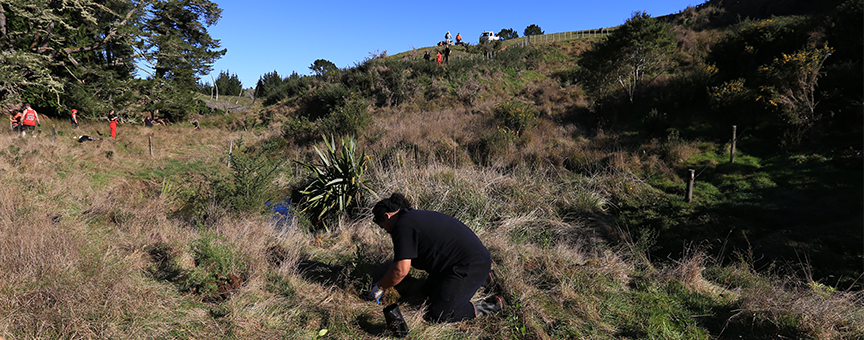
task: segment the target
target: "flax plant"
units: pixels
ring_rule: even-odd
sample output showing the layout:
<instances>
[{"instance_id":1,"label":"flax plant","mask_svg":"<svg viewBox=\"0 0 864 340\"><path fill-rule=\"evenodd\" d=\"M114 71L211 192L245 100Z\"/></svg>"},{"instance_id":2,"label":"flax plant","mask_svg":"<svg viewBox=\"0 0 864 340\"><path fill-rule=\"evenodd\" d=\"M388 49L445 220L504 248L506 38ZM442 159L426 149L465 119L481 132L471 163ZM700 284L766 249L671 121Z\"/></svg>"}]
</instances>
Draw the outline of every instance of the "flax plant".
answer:
<instances>
[{"instance_id":1,"label":"flax plant","mask_svg":"<svg viewBox=\"0 0 864 340\"><path fill-rule=\"evenodd\" d=\"M357 141L352 137L342 139L338 146L332 137L324 137L326 147L325 151L315 148L321 163L316 164L296 162L314 173L314 178L300 193L306 196L301 203L301 211L309 214L314 224L313 229L317 230L322 228L327 232L331 231L326 222L339 214L359 205L364 194L369 191L364 175L366 168L367 158L364 151L357 155Z\"/></svg>"}]
</instances>

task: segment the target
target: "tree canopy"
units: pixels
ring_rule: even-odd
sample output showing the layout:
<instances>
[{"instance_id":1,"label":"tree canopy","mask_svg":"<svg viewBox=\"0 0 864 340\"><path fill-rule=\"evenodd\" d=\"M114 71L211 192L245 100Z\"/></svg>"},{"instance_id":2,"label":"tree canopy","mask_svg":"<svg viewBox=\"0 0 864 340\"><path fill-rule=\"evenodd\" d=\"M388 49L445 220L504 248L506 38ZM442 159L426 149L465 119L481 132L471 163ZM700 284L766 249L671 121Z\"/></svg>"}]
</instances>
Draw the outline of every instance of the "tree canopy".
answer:
<instances>
[{"instance_id":1,"label":"tree canopy","mask_svg":"<svg viewBox=\"0 0 864 340\"><path fill-rule=\"evenodd\" d=\"M219 75L215 80L215 84L216 84L220 95L232 95L236 96L240 94L243 88L240 80L236 73L231 75L230 71L221 71Z\"/></svg>"},{"instance_id":2,"label":"tree canopy","mask_svg":"<svg viewBox=\"0 0 864 340\"><path fill-rule=\"evenodd\" d=\"M527 26L524 31L523 34L524 36L543 35L544 33L539 26L535 24L530 24L532 25Z\"/></svg>"},{"instance_id":3,"label":"tree canopy","mask_svg":"<svg viewBox=\"0 0 864 340\"><path fill-rule=\"evenodd\" d=\"M168 118L181 118L194 102L190 96L198 76L209 73L213 62L226 52L219 48L219 41L211 38L205 29L219 21L221 11L216 4L206 0L84 0L69 2L42 0L1 0L0 5L0 101L5 105L27 101L46 112L75 107L86 117L88 113L102 112L114 107L123 108L137 105L142 109L161 108ZM149 75L149 79L135 78L136 70Z\"/></svg>"},{"instance_id":4,"label":"tree canopy","mask_svg":"<svg viewBox=\"0 0 864 340\"><path fill-rule=\"evenodd\" d=\"M338 67L333 63L327 60L323 59L316 59L313 63L309 68L311 70L317 75L321 76L325 75L330 72L338 70Z\"/></svg>"},{"instance_id":5,"label":"tree canopy","mask_svg":"<svg viewBox=\"0 0 864 340\"><path fill-rule=\"evenodd\" d=\"M630 18L620 28L609 35L608 39L602 41L592 50L585 53L582 63L582 78L591 92L597 97L601 97L623 92L631 104L635 103L642 92L652 81L668 67L668 62L673 50L675 41L667 24L660 22L644 12L637 12Z\"/></svg>"},{"instance_id":6,"label":"tree canopy","mask_svg":"<svg viewBox=\"0 0 864 340\"><path fill-rule=\"evenodd\" d=\"M283 81L276 70L266 73L260 77L256 85L255 92L256 90L256 97L265 98L272 94L276 93L278 89L283 85Z\"/></svg>"},{"instance_id":7,"label":"tree canopy","mask_svg":"<svg viewBox=\"0 0 864 340\"><path fill-rule=\"evenodd\" d=\"M514 31L511 27L507 29L503 29L499 31L497 35L506 40L518 38L519 37L518 32Z\"/></svg>"}]
</instances>

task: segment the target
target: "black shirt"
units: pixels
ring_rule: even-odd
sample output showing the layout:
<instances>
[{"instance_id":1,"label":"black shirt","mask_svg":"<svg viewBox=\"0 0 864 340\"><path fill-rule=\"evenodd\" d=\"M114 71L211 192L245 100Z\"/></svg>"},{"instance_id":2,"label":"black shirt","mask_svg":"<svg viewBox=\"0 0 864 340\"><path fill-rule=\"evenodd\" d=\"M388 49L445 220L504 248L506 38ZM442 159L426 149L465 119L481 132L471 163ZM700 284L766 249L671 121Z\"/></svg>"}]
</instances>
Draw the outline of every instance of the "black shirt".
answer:
<instances>
[{"instance_id":1,"label":"black shirt","mask_svg":"<svg viewBox=\"0 0 864 340\"><path fill-rule=\"evenodd\" d=\"M489 252L472 230L458 220L450 216L439 212L420 210L408 210L399 214L399 218L391 233L394 249L394 262L405 259L412 259L412 266L418 269L424 270L431 274L440 274L455 265L469 263L473 260L488 260L490 256Z\"/></svg>"}]
</instances>

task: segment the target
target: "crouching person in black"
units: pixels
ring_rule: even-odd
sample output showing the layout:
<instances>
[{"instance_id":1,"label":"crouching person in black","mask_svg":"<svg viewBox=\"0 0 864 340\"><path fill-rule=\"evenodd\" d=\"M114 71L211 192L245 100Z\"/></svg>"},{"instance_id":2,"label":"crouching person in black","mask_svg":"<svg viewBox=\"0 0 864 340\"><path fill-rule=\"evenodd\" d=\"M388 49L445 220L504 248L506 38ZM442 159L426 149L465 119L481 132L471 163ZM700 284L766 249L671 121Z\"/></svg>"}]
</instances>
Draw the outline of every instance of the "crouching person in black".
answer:
<instances>
[{"instance_id":1,"label":"crouching person in black","mask_svg":"<svg viewBox=\"0 0 864 340\"><path fill-rule=\"evenodd\" d=\"M394 253L393 263L383 277L371 287L368 298L378 301L385 290L398 284L407 276L411 266L428 272L427 290L428 298L428 310L424 318L428 321L439 322L458 322L498 312L504 307L503 299L497 294L486 299L473 302L469 301L479 288L492 279L490 254L475 233L460 221L448 215L438 212L412 209L410 202L401 194L395 192L391 197L380 201L373 208L373 221L390 234L393 243Z\"/></svg>"}]
</instances>

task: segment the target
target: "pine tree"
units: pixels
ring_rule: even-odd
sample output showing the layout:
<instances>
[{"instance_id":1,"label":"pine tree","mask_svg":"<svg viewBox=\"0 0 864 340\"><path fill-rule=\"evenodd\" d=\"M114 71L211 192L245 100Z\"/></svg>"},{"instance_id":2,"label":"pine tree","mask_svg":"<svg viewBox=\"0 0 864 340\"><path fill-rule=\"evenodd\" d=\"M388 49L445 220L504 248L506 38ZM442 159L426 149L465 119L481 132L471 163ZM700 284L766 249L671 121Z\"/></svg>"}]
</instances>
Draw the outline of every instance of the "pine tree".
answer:
<instances>
[{"instance_id":1,"label":"pine tree","mask_svg":"<svg viewBox=\"0 0 864 340\"><path fill-rule=\"evenodd\" d=\"M212 63L226 53L225 49L219 50L220 45L218 40L211 38L205 27L215 25L221 17L221 10L216 4L206 0L153 0L151 15L144 23L144 31L147 35L148 41L143 48L153 53L148 55L155 68L155 77L171 81L177 86L192 88L195 84L198 76L208 74L212 69Z\"/></svg>"}]
</instances>

